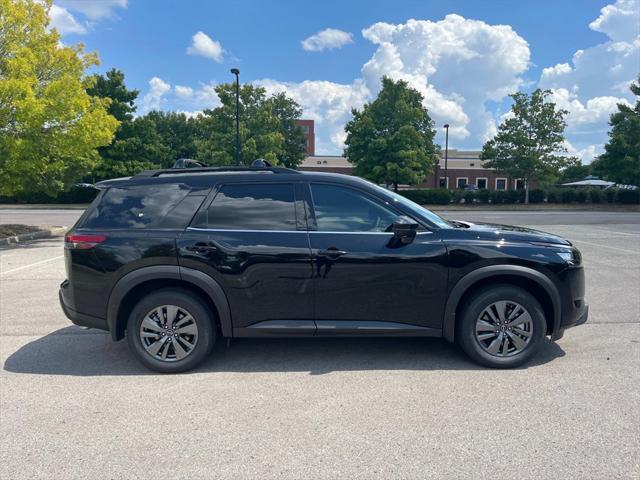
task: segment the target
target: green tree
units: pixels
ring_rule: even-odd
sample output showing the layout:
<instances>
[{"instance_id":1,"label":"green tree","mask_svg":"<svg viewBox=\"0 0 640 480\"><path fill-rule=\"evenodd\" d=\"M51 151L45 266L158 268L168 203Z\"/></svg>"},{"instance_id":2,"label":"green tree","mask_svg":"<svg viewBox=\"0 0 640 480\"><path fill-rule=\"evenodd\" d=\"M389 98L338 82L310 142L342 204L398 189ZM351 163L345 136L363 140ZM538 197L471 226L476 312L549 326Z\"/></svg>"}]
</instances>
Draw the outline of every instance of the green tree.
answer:
<instances>
[{"instance_id":1,"label":"green tree","mask_svg":"<svg viewBox=\"0 0 640 480\"><path fill-rule=\"evenodd\" d=\"M298 165L304 157L305 148L303 130L293 122L303 113L298 104L283 94L267 97L264 88L246 84L240 87L240 129L241 163L248 164L257 158L263 158L273 163L294 167ZM197 146L197 159L213 165L231 165L235 163L235 134L236 102L235 83L217 85L215 89L221 102L220 106L214 109L206 110L198 122L199 138L196 142Z\"/></svg>"},{"instance_id":2,"label":"green tree","mask_svg":"<svg viewBox=\"0 0 640 480\"><path fill-rule=\"evenodd\" d=\"M565 183L583 180L583 179L591 174L591 165L574 164L576 165L571 165L561 170L559 180L558 178L557 183Z\"/></svg>"},{"instance_id":3,"label":"green tree","mask_svg":"<svg viewBox=\"0 0 640 480\"><path fill-rule=\"evenodd\" d=\"M361 111L352 110L353 118L347 124L345 128L347 135L344 154L355 167L355 173L378 183L393 184L396 191L399 183L415 184L421 182L434 165L436 147L433 142L435 134L432 121L427 110L422 104L423 98L419 92L411 88L402 79L396 82L389 78L383 77L381 91L373 102L365 105Z\"/></svg>"},{"instance_id":4,"label":"green tree","mask_svg":"<svg viewBox=\"0 0 640 480\"><path fill-rule=\"evenodd\" d=\"M540 179L549 176L558 176L560 169L577 164L577 159L561 154L566 153L564 134L566 126L564 118L568 111L556 108L556 104L545 100L551 91L537 89L531 95L521 92L511 95L514 102L511 108L511 115L499 126L497 135L483 146L481 157L485 161L484 166L513 177L523 179L525 186L525 203L529 203L529 181L533 178Z\"/></svg>"},{"instance_id":5,"label":"green tree","mask_svg":"<svg viewBox=\"0 0 640 480\"><path fill-rule=\"evenodd\" d=\"M124 82L125 75L122 71L115 69L111 69L104 75L96 74L92 76L92 85L87 89L87 93L93 97L106 98L110 98L110 103L107 111L120 122L131 121L136 110L135 102L139 94L139 90L128 90Z\"/></svg>"},{"instance_id":6,"label":"green tree","mask_svg":"<svg viewBox=\"0 0 640 480\"><path fill-rule=\"evenodd\" d=\"M84 53L82 45L66 46L60 45L60 36L55 29L48 29L51 0L0 0L0 195L13 195L20 192L41 191L54 196L91 169L99 161L97 147L109 144L119 122L107 112L110 101L90 96L86 91L95 81L83 74L87 68L98 63L97 55Z\"/></svg>"},{"instance_id":7,"label":"green tree","mask_svg":"<svg viewBox=\"0 0 640 480\"><path fill-rule=\"evenodd\" d=\"M630 89L636 97L635 107L618 103L618 111L612 114L610 118L610 124L611 128L609 141L605 146L605 152L591 164L594 173L608 180L623 184L628 184L640 186L640 74L636 83L631 84Z\"/></svg>"}]
</instances>

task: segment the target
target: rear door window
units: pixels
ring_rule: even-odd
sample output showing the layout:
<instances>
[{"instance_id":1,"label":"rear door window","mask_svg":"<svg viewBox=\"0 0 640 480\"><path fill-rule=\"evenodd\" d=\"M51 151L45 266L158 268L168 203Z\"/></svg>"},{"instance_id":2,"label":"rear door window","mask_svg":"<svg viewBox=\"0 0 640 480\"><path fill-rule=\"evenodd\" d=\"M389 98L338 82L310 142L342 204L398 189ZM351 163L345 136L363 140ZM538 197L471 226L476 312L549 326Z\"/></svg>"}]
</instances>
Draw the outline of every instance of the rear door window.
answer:
<instances>
[{"instance_id":1,"label":"rear door window","mask_svg":"<svg viewBox=\"0 0 640 480\"><path fill-rule=\"evenodd\" d=\"M213 229L240 230L267 230L296 231L296 214L294 188L292 184L266 184L228 184L221 187L207 211L205 221L208 228Z\"/></svg>"},{"instance_id":2,"label":"rear door window","mask_svg":"<svg viewBox=\"0 0 640 480\"><path fill-rule=\"evenodd\" d=\"M109 229L124 228L183 228L188 224L196 210L205 198L202 194L189 196L191 191L188 186L180 184L158 184L118 188L112 187L103 193L98 205L86 216L81 228Z\"/></svg>"}]
</instances>

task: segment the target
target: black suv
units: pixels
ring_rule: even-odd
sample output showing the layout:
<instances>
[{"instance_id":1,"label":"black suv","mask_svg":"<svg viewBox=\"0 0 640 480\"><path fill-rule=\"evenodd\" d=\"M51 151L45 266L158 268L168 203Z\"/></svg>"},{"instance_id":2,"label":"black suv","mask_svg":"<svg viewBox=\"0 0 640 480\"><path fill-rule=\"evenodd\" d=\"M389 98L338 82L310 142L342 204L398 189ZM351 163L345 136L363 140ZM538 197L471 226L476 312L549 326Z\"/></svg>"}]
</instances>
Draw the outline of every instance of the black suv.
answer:
<instances>
[{"instance_id":1,"label":"black suv","mask_svg":"<svg viewBox=\"0 0 640 480\"><path fill-rule=\"evenodd\" d=\"M59 288L63 311L75 324L109 331L114 341L126 337L135 356L147 367L164 373L189 370L204 360L219 337L386 336L434 336L457 342L474 361L490 367L514 367L533 357L547 335L559 340L566 328L586 322L588 309L584 301L584 272L579 251L566 240L550 234L517 227L447 221L403 197L361 179L338 174L306 173L276 167L250 168L201 168L148 171L131 178L102 181L99 195L65 237L66 279Z\"/></svg>"}]
</instances>

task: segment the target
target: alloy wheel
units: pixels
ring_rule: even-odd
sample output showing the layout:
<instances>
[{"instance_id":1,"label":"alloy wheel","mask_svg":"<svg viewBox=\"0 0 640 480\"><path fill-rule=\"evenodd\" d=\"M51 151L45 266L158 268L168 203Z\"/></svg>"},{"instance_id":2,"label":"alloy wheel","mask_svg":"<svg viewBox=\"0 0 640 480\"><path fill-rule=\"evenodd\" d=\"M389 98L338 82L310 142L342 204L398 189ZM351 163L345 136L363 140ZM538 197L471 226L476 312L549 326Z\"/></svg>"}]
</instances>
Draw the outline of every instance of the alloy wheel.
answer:
<instances>
[{"instance_id":1,"label":"alloy wheel","mask_svg":"<svg viewBox=\"0 0 640 480\"><path fill-rule=\"evenodd\" d=\"M195 320L188 311L175 305L162 305L153 309L146 314L140 325L139 336L145 351L155 359L165 362L175 362L183 359L192 353L198 340L198 330Z\"/></svg>"},{"instance_id":2,"label":"alloy wheel","mask_svg":"<svg viewBox=\"0 0 640 480\"><path fill-rule=\"evenodd\" d=\"M510 301L499 301L491 304L484 309L476 320L475 332L476 338L482 349L491 355L499 357L507 357L517 355L527 348L533 335L533 321L528 311L520 304Z\"/></svg>"}]
</instances>

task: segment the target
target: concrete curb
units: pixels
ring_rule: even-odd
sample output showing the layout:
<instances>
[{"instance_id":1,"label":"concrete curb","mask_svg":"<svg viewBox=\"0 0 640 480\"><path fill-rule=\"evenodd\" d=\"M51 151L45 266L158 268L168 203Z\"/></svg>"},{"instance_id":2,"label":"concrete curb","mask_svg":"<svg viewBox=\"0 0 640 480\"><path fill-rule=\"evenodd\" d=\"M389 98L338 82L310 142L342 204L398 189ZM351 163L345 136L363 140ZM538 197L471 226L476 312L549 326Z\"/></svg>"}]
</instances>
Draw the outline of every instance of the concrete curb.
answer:
<instances>
[{"instance_id":1,"label":"concrete curb","mask_svg":"<svg viewBox=\"0 0 640 480\"><path fill-rule=\"evenodd\" d=\"M27 241L47 238L51 238L64 235L67 230L67 227L48 227L35 232L4 238L0 238L0 246L3 246L21 243Z\"/></svg>"}]
</instances>

